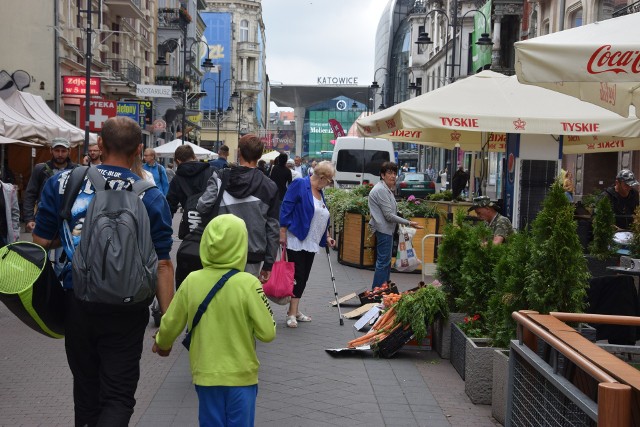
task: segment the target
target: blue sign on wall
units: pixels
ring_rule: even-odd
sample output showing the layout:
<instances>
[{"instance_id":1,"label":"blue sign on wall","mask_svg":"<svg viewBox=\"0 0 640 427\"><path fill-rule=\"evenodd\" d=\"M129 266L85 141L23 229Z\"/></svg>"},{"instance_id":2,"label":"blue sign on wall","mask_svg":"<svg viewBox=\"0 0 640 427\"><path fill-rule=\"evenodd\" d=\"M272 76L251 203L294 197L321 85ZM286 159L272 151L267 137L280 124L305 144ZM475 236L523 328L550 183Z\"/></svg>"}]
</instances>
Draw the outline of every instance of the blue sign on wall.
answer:
<instances>
[{"instance_id":1,"label":"blue sign on wall","mask_svg":"<svg viewBox=\"0 0 640 427\"><path fill-rule=\"evenodd\" d=\"M206 25L204 39L207 43L209 47L209 56L213 63L219 66L218 68L220 75L216 72L206 72L202 81L202 88L207 94L201 101L201 109L204 111L215 111L218 107L225 111L229 105L229 101L232 90L231 69L231 43L232 17L230 13L208 12L202 12L201 16Z\"/></svg>"},{"instance_id":2,"label":"blue sign on wall","mask_svg":"<svg viewBox=\"0 0 640 427\"><path fill-rule=\"evenodd\" d=\"M123 116L128 117L138 123L139 121L139 104L134 101L117 101L117 116Z\"/></svg>"}]
</instances>

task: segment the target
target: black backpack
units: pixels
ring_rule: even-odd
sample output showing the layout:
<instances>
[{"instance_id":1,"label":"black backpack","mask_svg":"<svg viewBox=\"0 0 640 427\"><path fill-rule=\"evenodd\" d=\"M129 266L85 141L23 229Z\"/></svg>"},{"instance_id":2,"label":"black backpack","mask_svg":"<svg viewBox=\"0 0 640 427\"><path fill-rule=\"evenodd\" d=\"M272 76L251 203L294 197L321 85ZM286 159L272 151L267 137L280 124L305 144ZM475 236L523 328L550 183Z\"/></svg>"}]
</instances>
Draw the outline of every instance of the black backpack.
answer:
<instances>
[{"instance_id":1,"label":"black backpack","mask_svg":"<svg viewBox=\"0 0 640 427\"><path fill-rule=\"evenodd\" d=\"M178 232L179 239L183 239L188 233L193 232L196 228L202 224L202 218L196 208L199 199L206 189L208 180L212 176L214 169L210 167L201 172L197 178L200 181L196 184L193 180L190 186L183 177L177 178L177 183L180 189L187 197L185 203L182 207L183 213Z\"/></svg>"}]
</instances>

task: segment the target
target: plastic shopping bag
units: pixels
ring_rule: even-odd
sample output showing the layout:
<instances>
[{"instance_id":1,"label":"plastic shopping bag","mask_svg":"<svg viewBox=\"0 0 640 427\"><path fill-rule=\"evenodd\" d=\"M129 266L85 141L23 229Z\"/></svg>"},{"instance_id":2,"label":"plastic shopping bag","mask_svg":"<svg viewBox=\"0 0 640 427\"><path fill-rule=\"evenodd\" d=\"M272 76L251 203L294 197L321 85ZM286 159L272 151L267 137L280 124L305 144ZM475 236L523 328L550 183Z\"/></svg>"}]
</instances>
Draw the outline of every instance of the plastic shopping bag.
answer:
<instances>
[{"instance_id":1,"label":"plastic shopping bag","mask_svg":"<svg viewBox=\"0 0 640 427\"><path fill-rule=\"evenodd\" d=\"M271 300L279 304L283 305L288 303L290 298L294 296L293 293L294 282L295 264L287 260L286 247L282 247L282 254L279 259L273 265L269 280L263 284L263 290L266 296Z\"/></svg>"},{"instance_id":2,"label":"plastic shopping bag","mask_svg":"<svg viewBox=\"0 0 640 427\"><path fill-rule=\"evenodd\" d=\"M412 246L412 240L416 232L416 229L402 225L399 225L399 239L396 256L395 267L396 271L410 272L415 270L422 262L418 259Z\"/></svg>"}]
</instances>

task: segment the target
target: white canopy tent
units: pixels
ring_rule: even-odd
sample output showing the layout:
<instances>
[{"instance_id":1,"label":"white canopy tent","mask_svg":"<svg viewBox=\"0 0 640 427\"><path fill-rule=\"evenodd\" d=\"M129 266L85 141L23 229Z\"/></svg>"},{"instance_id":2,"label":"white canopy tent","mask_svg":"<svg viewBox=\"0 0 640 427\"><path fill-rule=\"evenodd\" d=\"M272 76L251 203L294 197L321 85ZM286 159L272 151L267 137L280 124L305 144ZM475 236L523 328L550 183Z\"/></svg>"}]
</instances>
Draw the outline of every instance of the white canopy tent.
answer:
<instances>
[{"instance_id":1,"label":"white canopy tent","mask_svg":"<svg viewBox=\"0 0 640 427\"><path fill-rule=\"evenodd\" d=\"M174 157L175 150L183 143L181 139L176 139L170 142L159 146L154 149L158 157ZM217 159L219 155L210 151L188 141L185 141L184 144L187 144L191 146L197 158L202 159L208 158L211 159Z\"/></svg>"},{"instance_id":2,"label":"white canopy tent","mask_svg":"<svg viewBox=\"0 0 640 427\"><path fill-rule=\"evenodd\" d=\"M634 138L640 135L640 120L633 118L625 118L599 107L559 93L536 87L519 83L515 76L508 77L491 71L485 71L388 108L375 114L357 120L358 132L364 136L380 136L391 140L418 143L451 149L457 146L469 151L478 151L489 146L491 140L500 141L505 133L569 136L574 140L567 145L582 145L585 150L592 140L586 137L597 135L600 141Z\"/></svg>"},{"instance_id":3,"label":"white canopy tent","mask_svg":"<svg viewBox=\"0 0 640 427\"><path fill-rule=\"evenodd\" d=\"M28 93L19 91L14 91L4 100L8 105L18 112L39 122L47 124L53 127L57 127L64 132L68 132L70 136L69 140L73 146L84 142L85 135L85 131L71 124L53 112L42 98L42 97ZM97 134L90 132L90 142L97 142Z\"/></svg>"},{"instance_id":4,"label":"white canopy tent","mask_svg":"<svg viewBox=\"0 0 640 427\"><path fill-rule=\"evenodd\" d=\"M520 82L539 86L576 97L627 117L631 114L630 105L635 106L635 115L640 118L640 52L638 38L638 29L640 25L640 13L631 14L554 33L515 43L516 72Z\"/></svg>"},{"instance_id":5,"label":"white canopy tent","mask_svg":"<svg viewBox=\"0 0 640 427\"><path fill-rule=\"evenodd\" d=\"M260 160L264 160L266 162L271 162L269 161L274 160L282 153L278 152L280 151L274 150L272 151L271 151L262 155L260 159Z\"/></svg>"},{"instance_id":6,"label":"white canopy tent","mask_svg":"<svg viewBox=\"0 0 640 427\"><path fill-rule=\"evenodd\" d=\"M0 98L0 119L3 123L3 129L2 136L19 140L27 140L35 142L45 143L56 136L61 136L56 128L42 124L18 112L9 106L4 100Z\"/></svg>"}]
</instances>

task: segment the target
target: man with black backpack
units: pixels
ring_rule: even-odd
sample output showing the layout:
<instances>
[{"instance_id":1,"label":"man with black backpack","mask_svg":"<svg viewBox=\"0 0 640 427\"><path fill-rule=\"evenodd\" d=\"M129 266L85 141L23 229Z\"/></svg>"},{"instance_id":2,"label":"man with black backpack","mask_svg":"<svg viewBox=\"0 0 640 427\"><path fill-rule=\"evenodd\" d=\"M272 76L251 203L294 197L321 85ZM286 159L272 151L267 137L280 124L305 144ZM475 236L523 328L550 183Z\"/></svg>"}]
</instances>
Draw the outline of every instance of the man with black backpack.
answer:
<instances>
[{"instance_id":1,"label":"man with black backpack","mask_svg":"<svg viewBox=\"0 0 640 427\"><path fill-rule=\"evenodd\" d=\"M197 201L205 190L207 186L207 182L215 170L208 164L197 160L191 145L185 144L178 147L174 154L174 159L178 166L176 172L176 176L171 182L169 186L169 190L166 197L171 211L172 216L176 213L179 204L182 207L183 213L178 232L178 236L181 240L190 232L194 230L201 222L201 217L196 209Z\"/></svg>"},{"instance_id":2,"label":"man with black backpack","mask_svg":"<svg viewBox=\"0 0 640 427\"><path fill-rule=\"evenodd\" d=\"M63 284L67 291L67 309L65 325L65 346L68 362L73 375L75 425L128 426L135 404L135 393L140 374L139 365L145 331L149 321L148 305L157 295L161 311L165 312L173 296L173 266L170 259L172 243L172 224L169 206L159 189L130 171L135 158L140 155L142 134L137 122L125 117L115 117L105 121L98 143L103 155L103 165L78 168L71 172L61 174L45 183L33 233L33 241L45 247L63 246L70 262L63 271Z\"/></svg>"}]
</instances>

